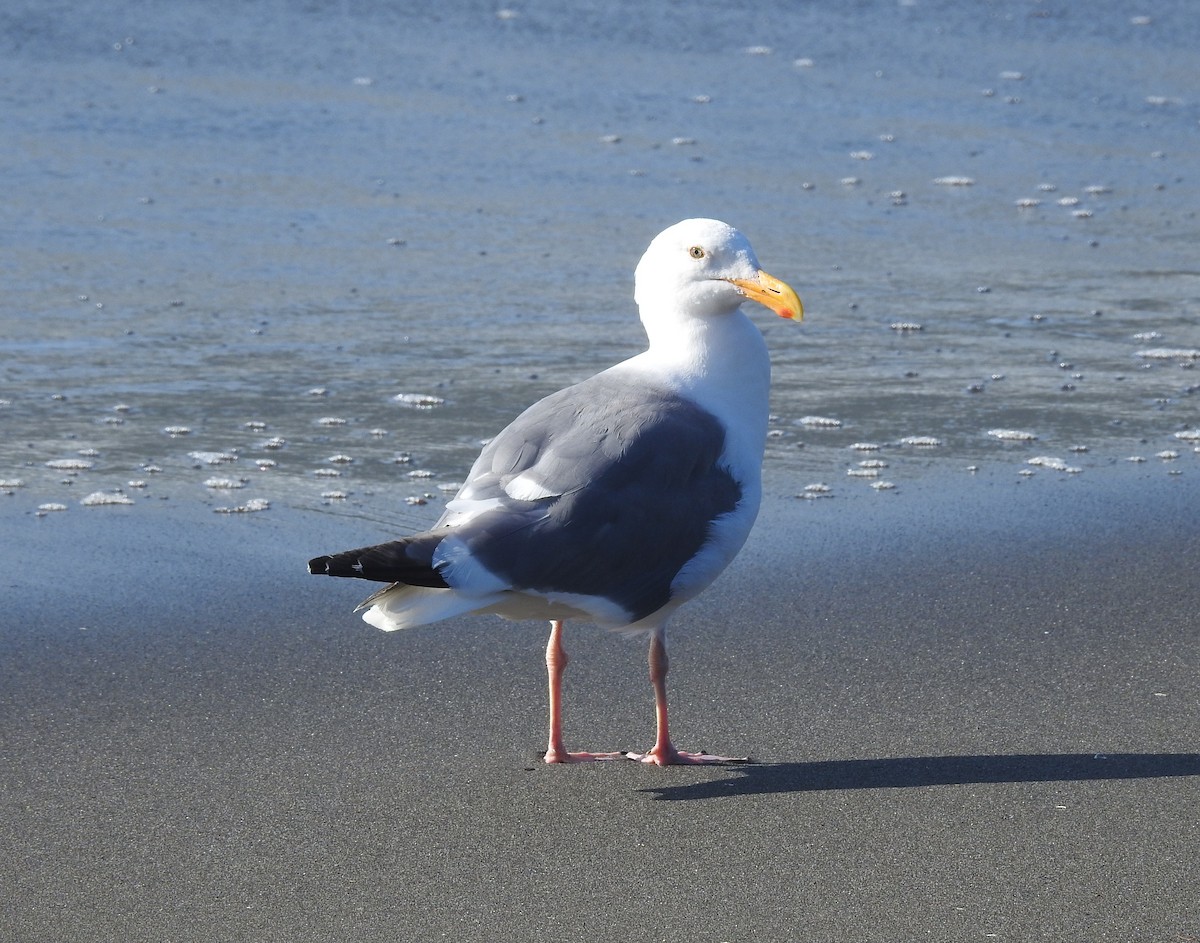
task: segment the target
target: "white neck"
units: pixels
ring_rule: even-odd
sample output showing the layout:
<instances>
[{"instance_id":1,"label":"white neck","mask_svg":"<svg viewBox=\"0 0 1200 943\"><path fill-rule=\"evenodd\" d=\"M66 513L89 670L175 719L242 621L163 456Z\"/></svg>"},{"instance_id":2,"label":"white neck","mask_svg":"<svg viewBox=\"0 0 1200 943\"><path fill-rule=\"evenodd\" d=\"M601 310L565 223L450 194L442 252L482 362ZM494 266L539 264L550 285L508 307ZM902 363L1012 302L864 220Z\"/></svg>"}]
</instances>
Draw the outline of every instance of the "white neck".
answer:
<instances>
[{"instance_id":1,"label":"white neck","mask_svg":"<svg viewBox=\"0 0 1200 943\"><path fill-rule=\"evenodd\" d=\"M761 332L741 310L699 317L683 315L665 316L661 311L643 320L650 342L648 350L612 368L619 371L629 370L688 397L721 420L734 444L743 445L750 454L760 456L765 443L769 405L770 367L768 351Z\"/></svg>"}]
</instances>

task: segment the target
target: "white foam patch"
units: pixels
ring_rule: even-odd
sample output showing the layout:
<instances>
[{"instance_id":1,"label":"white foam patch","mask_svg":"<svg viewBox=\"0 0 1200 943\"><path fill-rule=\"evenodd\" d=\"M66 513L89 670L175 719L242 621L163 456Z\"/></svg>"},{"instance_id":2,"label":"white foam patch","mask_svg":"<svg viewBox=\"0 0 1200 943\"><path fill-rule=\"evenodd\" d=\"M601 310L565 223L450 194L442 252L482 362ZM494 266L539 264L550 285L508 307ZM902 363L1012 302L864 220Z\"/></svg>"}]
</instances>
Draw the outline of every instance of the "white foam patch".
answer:
<instances>
[{"instance_id":1,"label":"white foam patch","mask_svg":"<svg viewBox=\"0 0 1200 943\"><path fill-rule=\"evenodd\" d=\"M1151 348L1137 351L1137 356L1144 359L1168 360L1173 359L1200 359L1200 349L1174 348Z\"/></svg>"},{"instance_id":2,"label":"white foam patch","mask_svg":"<svg viewBox=\"0 0 1200 943\"><path fill-rule=\"evenodd\" d=\"M204 483L205 487L220 490L232 490L244 487L244 482L235 479L220 477L213 477L208 479Z\"/></svg>"},{"instance_id":3,"label":"white foam patch","mask_svg":"<svg viewBox=\"0 0 1200 943\"><path fill-rule=\"evenodd\" d=\"M444 404L446 399L432 394L418 393L398 393L392 399L402 405L422 409L430 409Z\"/></svg>"},{"instance_id":4,"label":"white foam patch","mask_svg":"<svg viewBox=\"0 0 1200 943\"><path fill-rule=\"evenodd\" d=\"M110 492L95 492L83 498L80 502L81 506L90 507L120 505L130 505L135 504L133 500L122 494Z\"/></svg>"},{"instance_id":5,"label":"white foam patch","mask_svg":"<svg viewBox=\"0 0 1200 943\"><path fill-rule=\"evenodd\" d=\"M219 507L214 509L215 513L228 514L252 513L269 509L270 505L268 500L261 498L249 499L244 505L232 507Z\"/></svg>"},{"instance_id":6,"label":"white foam patch","mask_svg":"<svg viewBox=\"0 0 1200 943\"><path fill-rule=\"evenodd\" d=\"M835 418L809 415L800 418L795 422L799 425L806 428L840 428L843 424L841 420Z\"/></svg>"},{"instance_id":7,"label":"white foam patch","mask_svg":"<svg viewBox=\"0 0 1200 943\"><path fill-rule=\"evenodd\" d=\"M212 451L193 451L188 453L189 457L198 462L211 465L216 465L237 462L237 455L228 452Z\"/></svg>"},{"instance_id":8,"label":"white foam patch","mask_svg":"<svg viewBox=\"0 0 1200 943\"><path fill-rule=\"evenodd\" d=\"M1077 474L1083 470L1076 466L1071 466L1061 458L1049 456L1036 456L1027 460L1026 464L1045 468L1071 474Z\"/></svg>"},{"instance_id":9,"label":"white foam patch","mask_svg":"<svg viewBox=\"0 0 1200 943\"><path fill-rule=\"evenodd\" d=\"M1033 441L1039 437L1031 432L1020 430L999 428L987 430L987 435L994 438L1007 441Z\"/></svg>"}]
</instances>

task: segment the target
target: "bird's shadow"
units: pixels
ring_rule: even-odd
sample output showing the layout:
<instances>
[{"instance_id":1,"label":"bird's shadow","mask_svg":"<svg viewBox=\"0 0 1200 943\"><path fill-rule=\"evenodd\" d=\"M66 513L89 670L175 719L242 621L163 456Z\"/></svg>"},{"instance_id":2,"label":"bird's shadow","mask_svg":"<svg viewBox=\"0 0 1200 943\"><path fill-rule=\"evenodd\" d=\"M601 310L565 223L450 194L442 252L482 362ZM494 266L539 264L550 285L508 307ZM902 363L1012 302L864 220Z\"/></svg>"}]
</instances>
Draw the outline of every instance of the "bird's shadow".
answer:
<instances>
[{"instance_id":1,"label":"bird's shadow","mask_svg":"<svg viewBox=\"0 0 1200 943\"><path fill-rule=\"evenodd\" d=\"M1148 779L1171 777L1200 776L1200 753L1088 753L1084 754L987 755L910 757L807 762L753 763L729 768L733 776L677 786L659 786L638 791L652 793L655 800L673 801L836 790L892 789L958 785Z\"/></svg>"}]
</instances>

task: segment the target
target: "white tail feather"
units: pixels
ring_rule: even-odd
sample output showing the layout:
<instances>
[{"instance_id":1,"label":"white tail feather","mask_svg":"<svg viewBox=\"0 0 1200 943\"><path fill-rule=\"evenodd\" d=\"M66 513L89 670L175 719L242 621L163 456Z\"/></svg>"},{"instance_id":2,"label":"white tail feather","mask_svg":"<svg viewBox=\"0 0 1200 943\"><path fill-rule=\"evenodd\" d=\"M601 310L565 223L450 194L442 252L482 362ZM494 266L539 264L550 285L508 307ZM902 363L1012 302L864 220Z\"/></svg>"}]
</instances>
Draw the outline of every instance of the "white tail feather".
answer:
<instances>
[{"instance_id":1,"label":"white tail feather","mask_svg":"<svg viewBox=\"0 0 1200 943\"><path fill-rule=\"evenodd\" d=\"M372 596L357 608L366 610L361 614L364 621L384 631L392 631L429 624L451 617L487 608L497 603L503 597L499 593L476 597L467 597L447 589L401 585L397 585Z\"/></svg>"}]
</instances>

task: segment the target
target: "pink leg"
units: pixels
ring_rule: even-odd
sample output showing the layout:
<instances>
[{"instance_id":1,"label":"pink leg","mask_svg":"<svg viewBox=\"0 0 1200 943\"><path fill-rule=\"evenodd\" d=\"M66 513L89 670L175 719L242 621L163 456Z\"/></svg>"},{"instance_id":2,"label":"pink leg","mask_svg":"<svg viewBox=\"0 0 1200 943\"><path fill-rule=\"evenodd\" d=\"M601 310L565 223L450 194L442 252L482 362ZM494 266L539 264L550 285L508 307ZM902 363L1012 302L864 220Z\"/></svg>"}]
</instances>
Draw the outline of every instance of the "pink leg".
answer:
<instances>
[{"instance_id":1,"label":"pink leg","mask_svg":"<svg viewBox=\"0 0 1200 943\"><path fill-rule=\"evenodd\" d=\"M550 622L551 630L546 651L549 697L549 737L545 760L547 764L621 758L623 753L592 753L582 752L570 753L565 748L562 735L562 718L561 687L562 677L569 660L562 643L563 620L555 620Z\"/></svg>"},{"instance_id":2,"label":"pink leg","mask_svg":"<svg viewBox=\"0 0 1200 943\"><path fill-rule=\"evenodd\" d=\"M749 762L748 758L728 757L679 751L672 743L669 735L666 684L669 662L661 628L652 635L649 653L650 680L654 690L655 697L657 734L655 744L651 750L643 754L627 753L627 758L645 763L660 765L741 763Z\"/></svg>"}]
</instances>

